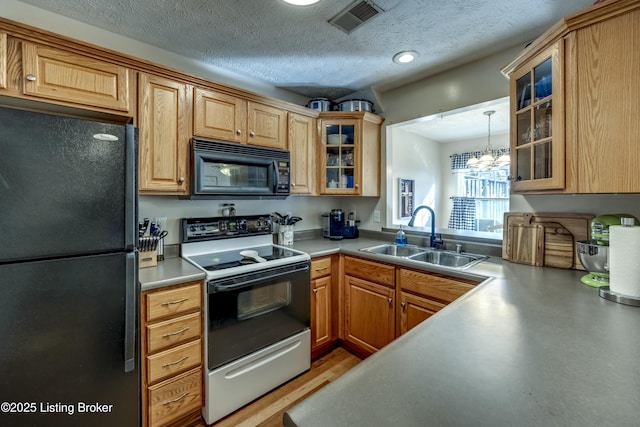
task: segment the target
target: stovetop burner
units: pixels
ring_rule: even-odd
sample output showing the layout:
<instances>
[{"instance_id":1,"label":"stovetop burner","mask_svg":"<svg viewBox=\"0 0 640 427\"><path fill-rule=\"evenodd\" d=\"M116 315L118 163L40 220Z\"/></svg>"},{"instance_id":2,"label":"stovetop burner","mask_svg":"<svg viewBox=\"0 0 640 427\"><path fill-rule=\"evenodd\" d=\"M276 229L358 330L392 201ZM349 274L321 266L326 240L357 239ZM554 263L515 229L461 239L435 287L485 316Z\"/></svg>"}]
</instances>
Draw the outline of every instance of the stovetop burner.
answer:
<instances>
[{"instance_id":1,"label":"stovetop burner","mask_svg":"<svg viewBox=\"0 0 640 427\"><path fill-rule=\"evenodd\" d=\"M294 249L273 244L273 236L271 232L271 223L269 215L254 215L256 216L230 217L189 218L182 218L181 249L181 256L205 272L208 281L221 278L234 277L241 274L249 274L264 269L302 262L309 262L310 258L308 254ZM252 250L257 252L259 257L265 258L265 262L259 262L242 256L240 252L246 250Z\"/></svg>"},{"instance_id":2,"label":"stovetop burner","mask_svg":"<svg viewBox=\"0 0 640 427\"><path fill-rule=\"evenodd\" d=\"M246 258L240 255L241 250L233 250L222 252L216 252L193 256L190 259L204 269L210 271L216 271L245 265L258 264L258 262L252 259ZM259 247L245 248L246 249L254 250L258 252L258 256L265 258L267 262L275 260L282 259L299 255L299 253L282 247L268 245Z\"/></svg>"}]
</instances>

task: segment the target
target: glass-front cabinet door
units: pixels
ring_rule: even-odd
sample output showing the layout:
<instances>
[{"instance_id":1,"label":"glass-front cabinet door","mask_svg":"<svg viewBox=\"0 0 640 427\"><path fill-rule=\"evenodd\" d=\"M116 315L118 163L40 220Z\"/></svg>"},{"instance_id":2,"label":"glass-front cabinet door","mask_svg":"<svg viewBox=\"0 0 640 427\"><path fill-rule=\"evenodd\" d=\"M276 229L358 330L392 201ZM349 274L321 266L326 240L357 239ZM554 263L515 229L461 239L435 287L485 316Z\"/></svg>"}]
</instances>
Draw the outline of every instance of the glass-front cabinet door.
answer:
<instances>
[{"instance_id":1,"label":"glass-front cabinet door","mask_svg":"<svg viewBox=\"0 0 640 427\"><path fill-rule=\"evenodd\" d=\"M359 194L359 174L357 161L361 142L360 121L352 120L336 119L338 120L322 120L322 139L321 150L322 164L320 182L321 192L325 194Z\"/></svg>"},{"instance_id":2,"label":"glass-front cabinet door","mask_svg":"<svg viewBox=\"0 0 640 427\"><path fill-rule=\"evenodd\" d=\"M563 67L562 62L563 45L561 40L532 59L514 72L510 80L512 121L511 132L511 150L512 156L511 176L513 180L512 191L519 191L563 189L565 185L565 172Z\"/></svg>"}]
</instances>

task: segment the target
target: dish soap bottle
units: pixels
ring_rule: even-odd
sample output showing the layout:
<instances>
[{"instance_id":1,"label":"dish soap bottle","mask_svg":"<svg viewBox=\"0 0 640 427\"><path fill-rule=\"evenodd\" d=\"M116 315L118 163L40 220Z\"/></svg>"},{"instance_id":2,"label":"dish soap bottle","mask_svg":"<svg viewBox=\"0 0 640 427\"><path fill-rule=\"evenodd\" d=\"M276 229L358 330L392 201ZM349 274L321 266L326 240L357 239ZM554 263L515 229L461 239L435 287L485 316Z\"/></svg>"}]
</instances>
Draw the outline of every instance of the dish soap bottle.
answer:
<instances>
[{"instance_id":1,"label":"dish soap bottle","mask_svg":"<svg viewBox=\"0 0 640 427\"><path fill-rule=\"evenodd\" d=\"M397 232L396 237L395 243L399 246L403 246L407 244L407 239L405 234L402 228L402 226L400 226L400 230Z\"/></svg>"}]
</instances>

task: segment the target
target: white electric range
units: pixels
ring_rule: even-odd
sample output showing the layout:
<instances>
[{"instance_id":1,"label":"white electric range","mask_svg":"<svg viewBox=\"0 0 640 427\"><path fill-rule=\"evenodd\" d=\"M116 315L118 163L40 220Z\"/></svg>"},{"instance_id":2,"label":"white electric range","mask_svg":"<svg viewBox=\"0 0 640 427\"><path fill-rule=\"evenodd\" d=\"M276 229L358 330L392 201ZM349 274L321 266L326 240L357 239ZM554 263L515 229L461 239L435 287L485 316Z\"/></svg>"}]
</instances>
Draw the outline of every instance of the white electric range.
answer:
<instances>
[{"instance_id":1,"label":"white electric range","mask_svg":"<svg viewBox=\"0 0 640 427\"><path fill-rule=\"evenodd\" d=\"M181 219L181 257L205 272L205 352L207 367L205 386L206 395L203 416L207 423L211 424L293 377L310 368L310 258L308 254L286 247L273 244L272 223L269 215L231 217L187 218ZM253 251L248 258L245 251Z\"/></svg>"}]
</instances>

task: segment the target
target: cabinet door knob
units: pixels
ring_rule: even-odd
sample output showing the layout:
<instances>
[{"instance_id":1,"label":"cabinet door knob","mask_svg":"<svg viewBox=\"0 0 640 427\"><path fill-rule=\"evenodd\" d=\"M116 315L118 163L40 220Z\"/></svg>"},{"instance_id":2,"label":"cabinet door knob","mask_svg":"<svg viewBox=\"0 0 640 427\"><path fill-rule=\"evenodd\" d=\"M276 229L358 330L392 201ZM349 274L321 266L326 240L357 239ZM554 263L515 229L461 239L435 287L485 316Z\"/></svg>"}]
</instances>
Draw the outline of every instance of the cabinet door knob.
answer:
<instances>
[{"instance_id":1,"label":"cabinet door knob","mask_svg":"<svg viewBox=\"0 0 640 427\"><path fill-rule=\"evenodd\" d=\"M358 189L356 188L359 188L359 184L355 184L354 187L354 188Z\"/></svg>"},{"instance_id":2,"label":"cabinet door knob","mask_svg":"<svg viewBox=\"0 0 640 427\"><path fill-rule=\"evenodd\" d=\"M291 184L293 188L294 186L295 188L296 184L292 182Z\"/></svg>"},{"instance_id":3,"label":"cabinet door knob","mask_svg":"<svg viewBox=\"0 0 640 427\"><path fill-rule=\"evenodd\" d=\"M243 132L239 129L237 129L236 132L237 135L239 135Z\"/></svg>"},{"instance_id":4,"label":"cabinet door knob","mask_svg":"<svg viewBox=\"0 0 640 427\"><path fill-rule=\"evenodd\" d=\"M25 76L26 80L30 81L34 81L36 80L36 76L32 74L28 74Z\"/></svg>"},{"instance_id":5,"label":"cabinet door knob","mask_svg":"<svg viewBox=\"0 0 640 427\"><path fill-rule=\"evenodd\" d=\"M183 183L185 182L185 178L183 177L179 177L178 179L178 183L182 184Z\"/></svg>"},{"instance_id":6,"label":"cabinet door knob","mask_svg":"<svg viewBox=\"0 0 640 427\"><path fill-rule=\"evenodd\" d=\"M404 309L406 305L406 303L405 302L401 302L401 307Z\"/></svg>"},{"instance_id":7,"label":"cabinet door knob","mask_svg":"<svg viewBox=\"0 0 640 427\"><path fill-rule=\"evenodd\" d=\"M388 300L389 305L391 305L392 301L392 298L389 297Z\"/></svg>"},{"instance_id":8,"label":"cabinet door knob","mask_svg":"<svg viewBox=\"0 0 640 427\"><path fill-rule=\"evenodd\" d=\"M255 131L254 133L253 131L249 133L250 137L255 137Z\"/></svg>"},{"instance_id":9,"label":"cabinet door knob","mask_svg":"<svg viewBox=\"0 0 640 427\"><path fill-rule=\"evenodd\" d=\"M314 288L313 291L314 294L317 294L318 289L316 288Z\"/></svg>"}]
</instances>

